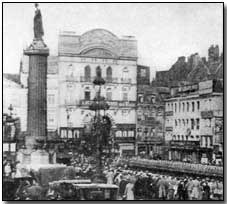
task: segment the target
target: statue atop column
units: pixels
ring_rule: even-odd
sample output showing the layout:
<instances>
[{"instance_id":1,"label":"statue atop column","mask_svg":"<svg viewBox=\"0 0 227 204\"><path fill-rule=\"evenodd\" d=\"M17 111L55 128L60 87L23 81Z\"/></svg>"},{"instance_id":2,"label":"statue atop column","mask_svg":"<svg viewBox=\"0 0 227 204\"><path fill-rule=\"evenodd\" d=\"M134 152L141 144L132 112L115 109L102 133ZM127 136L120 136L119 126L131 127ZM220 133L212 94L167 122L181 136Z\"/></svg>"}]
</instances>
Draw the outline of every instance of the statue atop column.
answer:
<instances>
[{"instance_id":1,"label":"statue atop column","mask_svg":"<svg viewBox=\"0 0 227 204\"><path fill-rule=\"evenodd\" d=\"M37 40L42 40L42 35L43 37L44 33L42 21L42 17L40 9L38 7L38 3L35 3L35 7L36 9L34 19L34 39Z\"/></svg>"}]
</instances>

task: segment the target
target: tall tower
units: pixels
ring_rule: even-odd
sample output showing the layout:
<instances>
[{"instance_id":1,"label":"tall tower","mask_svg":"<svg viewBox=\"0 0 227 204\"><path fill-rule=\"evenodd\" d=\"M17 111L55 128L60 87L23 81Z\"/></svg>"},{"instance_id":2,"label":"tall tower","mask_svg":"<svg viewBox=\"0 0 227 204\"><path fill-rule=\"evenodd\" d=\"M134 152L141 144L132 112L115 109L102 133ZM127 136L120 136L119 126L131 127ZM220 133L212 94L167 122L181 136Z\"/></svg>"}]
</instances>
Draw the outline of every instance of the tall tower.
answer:
<instances>
[{"instance_id":1,"label":"tall tower","mask_svg":"<svg viewBox=\"0 0 227 204\"><path fill-rule=\"evenodd\" d=\"M38 5L36 2L35 6L36 8L34 20L34 38L32 43L25 51L24 49L24 54L29 56L29 66L28 89L28 108L27 117L28 119L27 126L26 147L29 149L33 149L34 145L35 145L37 140L41 140L45 141L47 136L47 104L46 100L47 84L47 58L49 54L49 50L42 38L43 34L44 35L42 23L42 18L40 8L39 10Z\"/></svg>"}]
</instances>

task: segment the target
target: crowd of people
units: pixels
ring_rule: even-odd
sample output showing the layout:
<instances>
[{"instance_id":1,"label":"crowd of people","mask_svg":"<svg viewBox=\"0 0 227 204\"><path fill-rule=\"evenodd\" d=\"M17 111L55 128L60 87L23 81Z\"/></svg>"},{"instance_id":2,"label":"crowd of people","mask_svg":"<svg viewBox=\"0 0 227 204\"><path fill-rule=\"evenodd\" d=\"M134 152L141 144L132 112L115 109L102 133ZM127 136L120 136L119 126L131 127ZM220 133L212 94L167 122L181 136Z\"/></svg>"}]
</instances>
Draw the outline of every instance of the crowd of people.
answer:
<instances>
[{"instance_id":1,"label":"crowd of people","mask_svg":"<svg viewBox=\"0 0 227 204\"><path fill-rule=\"evenodd\" d=\"M183 176L177 176L173 173L155 173L149 170L141 170L141 168L133 168L127 165L127 162L119 162L122 161L119 157L112 159L103 157L103 172L106 178L106 184L114 184L118 186L118 200L223 200L223 181L217 178L192 176L185 175ZM94 175L97 163L93 157L87 157L82 154L76 154L71 160L70 167L61 179L90 178ZM25 199L30 198L25 194L21 194L25 188L32 192L32 191L41 192L41 187L34 178L32 182L23 180L19 182L16 195ZM15 169L15 175L17 175L21 163L17 163L16 168L13 168L8 161L4 161L4 176L12 176L13 169ZM41 193L32 193L37 196L37 201ZM162 161L155 161L158 164Z\"/></svg>"},{"instance_id":2,"label":"crowd of people","mask_svg":"<svg viewBox=\"0 0 227 204\"><path fill-rule=\"evenodd\" d=\"M119 200L178 200L223 200L223 181L209 178L191 177L187 176L179 177L172 175L167 175L155 174L148 171L136 170L131 170L126 167L110 168L108 170L107 166L104 172L107 178L107 183L112 184L118 185L119 189L118 196L119 194Z\"/></svg>"},{"instance_id":3,"label":"crowd of people","mask_svg":"<svg viewBox=\"0 0 227 204\"><path fill-rule=\"evenodd\" d=\"M132 158L131 157L130 162L136 166L147 167L152 166L153 168L164 169L169 168L167 169L171 170L180 169L185 171L183 172L191 173L196 172L197 174L216 175L222 175L223 173L223 167L219 166L206 165L202 164L195 164L184 162L173 161L161 160L155 160L143 159L136 157ZM123 162L127 162L130 160L128 159L124 160L122 160Z\"/></svg>"}]
</instances>

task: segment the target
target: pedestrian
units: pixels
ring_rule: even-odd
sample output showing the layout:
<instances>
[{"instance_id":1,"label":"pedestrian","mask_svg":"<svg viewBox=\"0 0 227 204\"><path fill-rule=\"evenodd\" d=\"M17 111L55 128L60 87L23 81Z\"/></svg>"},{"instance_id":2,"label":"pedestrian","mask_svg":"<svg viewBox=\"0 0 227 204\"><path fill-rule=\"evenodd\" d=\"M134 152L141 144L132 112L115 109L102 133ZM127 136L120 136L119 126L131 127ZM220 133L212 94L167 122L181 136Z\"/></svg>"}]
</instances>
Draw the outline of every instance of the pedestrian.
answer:
<instances>
[{"instance_id":1,"label":"pedestrian","mask_svg":"<svg viewBox=\"0 0 227 204\"><path fill-rule=\"evenodd\" d=\"M126 186L124 196L126 201L127 200L134 200L134 184L131 182L129 182Z\"/></svg>"},{"instance_id":2,"label":"pedestrian","mask_svg":"<svg viewBox=\"0 0 227 204\"><path fill-rule=\"evenodd\" d=\"M165 200L167 195L166 190L166 183L163 177L162 176L158 182L159 194L159 199L161 200Z\"/></svg>"},{"instance_id":3,"label":"pedestrian","mask_svg":"<svg viewBox=\"0 0 227 204\"><path fill-rule=\"evenodd\" d=\"M124 195L126 186L128 182L126 181L125 176L124 174L121 181L120 180L119 189L119 194L118 192L119 198L120 200L124 199Z\"/></svg>"},{"instance_id":4,"label":"pedestrian","mask_svg":"<svg viewBox=\"0 0 227 204\"><path fill-rule=\"evenodd\" d=\"M193 181L192 196L192 200L199 200L200 198L200 193L201 195L200 190L200 186L199 177L198 177Z\"/></svg>"},{"instance_id":5,"label":"pedestrian","mask_svg":"<svg viewBox=\"0 0 227 204\"><path fill-rule=\"evenodd\" d=\"M205 182L203 185L203 199L201 200L210 200L210 185L209 187L208 182Z\"/></svg>"},{"instance_id":6,"label":"pedestrian","mask_svg":"<svg viewBox=\"0 0 227 204\"><path fill-rule=\"evenodd\" d=\"M193 187L193 183L192 179L193 181L192 177L190 177L186 185L187 192L187 196L188 200L192 200L192 194Z\"/></svg>"},{"instance_id":7,"label":"pedestrian","mask_svg":"<svg viewBox=\"0 0 227 204\"><path fill-rule=\"evenodd\" d=\"M7 162L4 167L4 172L6 177L11 177L12 169L12 167L10 161L7 161Z\"/></svg>"},{"instance_id":8,"label":"pedestrian","mask_svg":"<svg viewBox=\"0 0 227 204\"><path fill-rule=\"evenodd\" d=\"M184 188L184 182L182 179L178 185L177 193L179 201L180 200L184 200L184 193L185 195Z\"/></svg>"}]
</instances>

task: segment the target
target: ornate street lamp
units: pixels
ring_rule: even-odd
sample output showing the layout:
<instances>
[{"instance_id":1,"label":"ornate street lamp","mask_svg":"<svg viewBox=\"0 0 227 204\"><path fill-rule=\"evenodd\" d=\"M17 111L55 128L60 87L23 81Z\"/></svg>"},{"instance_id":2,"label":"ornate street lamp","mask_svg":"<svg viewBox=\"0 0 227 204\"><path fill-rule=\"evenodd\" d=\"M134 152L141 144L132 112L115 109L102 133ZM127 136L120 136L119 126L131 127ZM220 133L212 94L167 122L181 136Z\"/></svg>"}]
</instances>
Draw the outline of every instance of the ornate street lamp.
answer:
<instances>
[{"instance_id":1,"label":"ornate street lamp","mask_svg":"<svg viewBox=\"0 0 227 204\"><path fill-rule=\"evenodd\" d=\"M109 105L106 103L105 98L101 96L101 86L105 84L104 80L101 76L101 72L97 70L97 75L93 83L96 86L98 86L98 90L92 104L90 105L89 109L93 111L95 111L94 123L92 124L94 125L93 130L94 132L92 136L95 137L96 141L96 164L97 162L96 169L96 174L95 174L93 182L98 183L104 183L105 181L105 177L103 174L102 158L103 146L107 145L103 143L108 139L104 137L108 137L108 132L105 131L106 122L105 117L105 114L103 117L101 114L102 109L104 112L109 109Z\"/></svg>"}]
</instances>

